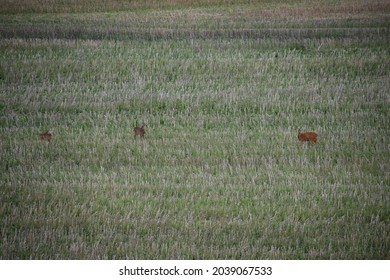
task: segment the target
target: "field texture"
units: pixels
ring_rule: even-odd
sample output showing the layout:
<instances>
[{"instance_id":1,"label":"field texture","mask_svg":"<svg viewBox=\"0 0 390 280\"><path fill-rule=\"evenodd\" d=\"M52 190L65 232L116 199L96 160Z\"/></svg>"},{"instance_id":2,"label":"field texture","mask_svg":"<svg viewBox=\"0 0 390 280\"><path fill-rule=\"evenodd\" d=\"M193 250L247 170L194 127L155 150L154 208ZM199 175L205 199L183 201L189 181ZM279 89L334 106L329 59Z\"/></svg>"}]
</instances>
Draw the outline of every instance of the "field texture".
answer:
<instances>
[{"instance_id":1,"label":"field texture","mask_svg":"<svg viewBox=\"0 0 390 280\"><path fill-rule=\"evenodd\" d=\"M347 1L317 0L295 1L224 1L220 0L114 1L91 0L77 1L0 1L0 259L390 259L390 1L351 0ZM297 138L298 128L319 133L318 144L300 143ZM145 139L133 138L133 127L146 123ZM38 134L51 129L54 137L50 143L38 140Z\"/></svg>"}]
</instances>

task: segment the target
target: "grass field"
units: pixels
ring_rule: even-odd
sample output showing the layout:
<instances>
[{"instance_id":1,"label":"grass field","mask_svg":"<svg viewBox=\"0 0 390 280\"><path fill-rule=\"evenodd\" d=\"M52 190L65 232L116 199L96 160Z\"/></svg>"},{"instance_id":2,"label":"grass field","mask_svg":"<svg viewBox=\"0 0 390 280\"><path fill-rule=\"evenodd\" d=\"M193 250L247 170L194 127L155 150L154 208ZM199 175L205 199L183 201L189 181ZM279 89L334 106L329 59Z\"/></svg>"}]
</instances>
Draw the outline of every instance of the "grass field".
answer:
<instances>
[{"instance_id":1,"label":"grass field","mask_svg":"<svg viewBox=\"0 0 390 280\"><path fill-rule=\"evenodd\" d=\"M204 0L195 2L184 0L152 1L118 1L85 0L53 5L53 1L0 1L0 199L1 259L390 259L390 2L361 0L243 1ZM298 143L297 128L319 133L318 144ZM145 139L133 139L133 126L147 124ZM54 132L51 143L38 141L38 134L50 129Z\"/></svg>"}]
</instances>

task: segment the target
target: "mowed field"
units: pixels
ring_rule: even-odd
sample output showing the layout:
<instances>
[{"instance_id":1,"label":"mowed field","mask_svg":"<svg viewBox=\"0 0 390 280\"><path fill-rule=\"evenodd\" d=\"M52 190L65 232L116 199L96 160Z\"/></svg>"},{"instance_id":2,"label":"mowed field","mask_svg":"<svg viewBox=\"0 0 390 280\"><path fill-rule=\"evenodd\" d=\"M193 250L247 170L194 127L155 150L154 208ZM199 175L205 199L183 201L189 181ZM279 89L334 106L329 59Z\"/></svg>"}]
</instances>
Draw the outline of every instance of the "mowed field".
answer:
<instances>
[{"instance_id":1,"label":"mowed field","mask_svg":"<svg viewBox=\"0 0 390 280\"><path fill-rule=\"evenodd\" d=\"M85 0L53 5L54 1L0 1L0 259L390 259L390 2L385 0L224 1L220 0L113 1ZM297 135L298 128L319 133L317 144L299 143ZM133 128L146 123L145 139L134 139ZM54 134L50 143L39 140L38 134L49 130Z\"/></svg>"}]
</instances>

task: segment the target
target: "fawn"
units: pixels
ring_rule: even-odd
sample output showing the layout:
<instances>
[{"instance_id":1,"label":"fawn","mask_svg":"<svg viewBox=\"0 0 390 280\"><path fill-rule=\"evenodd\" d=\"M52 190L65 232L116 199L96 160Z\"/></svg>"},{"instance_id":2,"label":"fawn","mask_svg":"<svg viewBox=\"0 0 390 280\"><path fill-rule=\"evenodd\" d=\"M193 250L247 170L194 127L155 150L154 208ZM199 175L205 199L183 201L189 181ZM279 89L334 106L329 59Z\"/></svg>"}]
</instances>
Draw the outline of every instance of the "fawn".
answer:
<instances>
[{"instance_id":1,"label":"fawn","mask_svg":"<svg viewBox=\"0 0 390 280\"><path fill-rule=\"evenodd\" d=\"M50 142L52 137L52 133L51 130L48 130L48 131L44 133L40 133L39 135L39 139L41 140Z\"/></svg>"},{"instance_id":2,"label":"fawn","mask_svg":"<svg viewBox=\"0 0 390 280\"><path fill-rule=\"evenodd\" d=\"M315 143L317 142L317 138L318 134L314 132L306 132L302 133L300 129L298 129L298 137L299 141L304 142L308 142Z\"/></svg>"},{"instance_id":3,"label":"fawn","mask_svg":"<svg viewBox=\"0 0 390 280\"><path fill-rule=\"evenodd\" d=\"M139 135L141 139L142 137L143 139L145 132L145 128L144 130L145 124L144 124L140 127L136 127L133 129L134 135L134 140L138 134Z\"/></svg>"}]
</instances>

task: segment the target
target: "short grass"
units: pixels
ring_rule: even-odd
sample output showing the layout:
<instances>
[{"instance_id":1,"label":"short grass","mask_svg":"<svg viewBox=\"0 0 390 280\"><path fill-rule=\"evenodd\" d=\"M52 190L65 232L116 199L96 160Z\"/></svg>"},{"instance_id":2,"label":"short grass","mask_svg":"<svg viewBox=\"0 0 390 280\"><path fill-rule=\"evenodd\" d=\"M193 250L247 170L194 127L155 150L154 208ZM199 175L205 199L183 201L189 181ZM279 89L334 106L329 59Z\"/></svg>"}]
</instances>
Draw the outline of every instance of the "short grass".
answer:
<instances>
[{"instance_id":1,"label":"short grass","mask_svg":"<svg viewBox=\"0 0 390 280\"><path fill-rule=\"evenodd\" d=\"M389 30L390 6L388 1L244 1L234 4L229 1L165 1L134 1L96 1L92 11L90 1L74 1L54 9L48 0L32 6L15 6L8 0L0 16L0 185L1 259L390 259L390 59ZM300 144L297 138L297 128L318 132L318 144ZM134 139L131 128L142 123L147 123L145 140ZM53 130L53 141L49 143L38 141L38 132Z\"/></svg>"}]
</instances>

